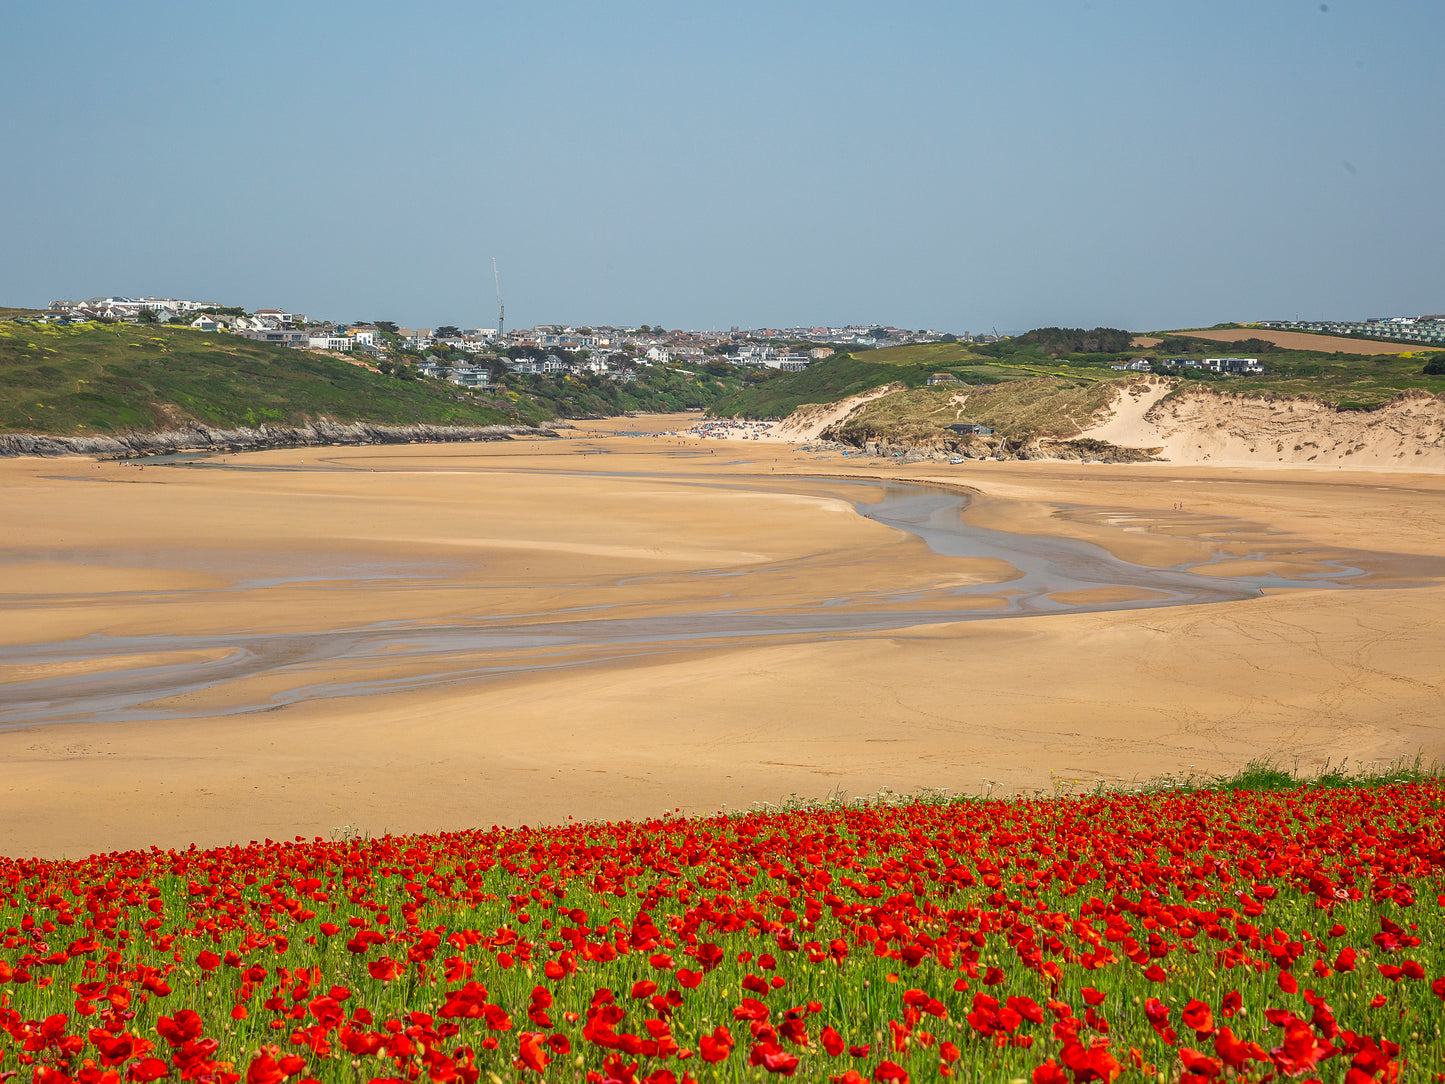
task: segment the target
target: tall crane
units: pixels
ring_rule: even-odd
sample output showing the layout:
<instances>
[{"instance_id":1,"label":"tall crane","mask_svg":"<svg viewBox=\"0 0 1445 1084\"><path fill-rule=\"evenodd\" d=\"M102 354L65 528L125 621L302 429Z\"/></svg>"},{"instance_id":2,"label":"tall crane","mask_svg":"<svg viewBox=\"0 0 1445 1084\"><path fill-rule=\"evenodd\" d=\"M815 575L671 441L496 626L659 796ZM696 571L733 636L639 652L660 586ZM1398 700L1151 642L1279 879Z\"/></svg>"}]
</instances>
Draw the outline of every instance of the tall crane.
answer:
<instances>
[{"instance_id":1,"label":"tall crane","mask_svg":"<svg viewBox=\"0 0 1445 1084\"><path fill-rule=\"evenodd\" d=\"M496 289L498 312L497 335L498 339L504 338L504 312L505 312L500 289L500 280L495 257L492 258L494 273L494 278Z\"/></svg>"}]
</instances>

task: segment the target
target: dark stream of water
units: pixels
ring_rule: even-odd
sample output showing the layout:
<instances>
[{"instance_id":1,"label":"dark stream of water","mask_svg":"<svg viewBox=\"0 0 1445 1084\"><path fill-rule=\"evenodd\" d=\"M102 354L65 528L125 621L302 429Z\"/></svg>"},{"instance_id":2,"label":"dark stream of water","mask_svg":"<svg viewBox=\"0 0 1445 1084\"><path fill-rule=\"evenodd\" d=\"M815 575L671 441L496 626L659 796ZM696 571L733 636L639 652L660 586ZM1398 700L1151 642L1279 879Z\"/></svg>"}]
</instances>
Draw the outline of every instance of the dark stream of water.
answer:
<instances>
[{"instance_id":1,"label":"dark stream of water","mask_svg":"<svg viewBox=\"0 0 1445 1084\"><path fill-rule=\"evenodd\" d=\"M92 635L67 641L0 646L0 665L39 665L187 651L217 653L215 658L113 669L95 674L45 678L0 685L0 730L68 721L125 721L224 713L179 705L169 711L151 702L262 675L285 675L288 688L225 708L224 714L263 710L305 699L419 688L501 674L564 668L742 641L796 643L925 625L1091 611L1151 608L1246 600L1269 588L1344 587L1362 571L1344 564L1322 565L1319 578L1218 577L1131 564L1090 543L1061 537L1013 534L969 525L959 518L968 498L941 487L869 480L712 478L702 483L764 492L827 495L851 502L860 515L915 535L942 557L997 558L1019 572L1006 582L943 588L922 593L856 593L783 608L729 608L725 594L676 614L631 616L628 604L533 614L458 614L452 619L419 623L386 622L311 632L256 632L208 636ZM1100 587L1138 590L1142 599L1070 605L1052 596ZM699 570L698 576L745 576L748 570ZM350 576L344 564L332 566L330 579L342 581ZM1002 599L1002 608L980 608L985 601Z\"/></svg>"}]
</instances>

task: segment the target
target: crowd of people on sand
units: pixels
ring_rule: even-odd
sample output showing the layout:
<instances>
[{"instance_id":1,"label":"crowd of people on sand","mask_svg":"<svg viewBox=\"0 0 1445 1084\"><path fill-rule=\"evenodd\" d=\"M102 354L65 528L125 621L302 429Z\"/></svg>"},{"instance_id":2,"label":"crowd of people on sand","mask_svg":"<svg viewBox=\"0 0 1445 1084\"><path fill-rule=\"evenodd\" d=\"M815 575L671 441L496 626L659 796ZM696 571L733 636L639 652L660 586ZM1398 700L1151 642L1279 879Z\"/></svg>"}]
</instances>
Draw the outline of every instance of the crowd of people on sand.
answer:
<instances>
[{"instance_id":1,"label":"crowd of people on sand","mask_svg":"<svg viewBox=\"0 0 1445 1084\"><path fill-rule=\"evenodd\" d=\"M746 421L734 419L721 419L700 422L684 432L688 435L706 439L762 439L770 434L771 428L770 423L755 421Z\"/></svg>"}]
</instances>

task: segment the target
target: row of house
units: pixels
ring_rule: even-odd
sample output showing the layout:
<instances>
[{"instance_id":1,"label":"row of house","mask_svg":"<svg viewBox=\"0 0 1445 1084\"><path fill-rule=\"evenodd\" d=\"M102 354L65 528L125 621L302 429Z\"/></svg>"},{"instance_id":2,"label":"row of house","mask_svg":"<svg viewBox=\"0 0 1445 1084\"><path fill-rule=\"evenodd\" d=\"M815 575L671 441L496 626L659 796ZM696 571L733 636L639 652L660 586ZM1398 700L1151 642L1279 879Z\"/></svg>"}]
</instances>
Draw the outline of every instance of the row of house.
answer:
<instances>
[{"instance_id":1,"label":"row of house","mask_svg":"<svg viewBox=\"0 0 1445 1084\"><path fill-rule=\"evenodd\" d=\"M1229 357L1205 358L1181 357L1157 359L1157 365L1189 369L1202 369L1218 374L1246 375L1264 373L1264 368L1257 358ZM1152 372L1156 363L1155 359L1145 358L1136 358L1128 361L1111 365L1111 369L1118 371L1143 372Z\"/></svg>"},{"instance_id":2,"label":"row of house","mask_svg":"<svg viewBox=\"0 0 1445 1084\"><path fill-rule=\"evenodd\" d=\"M565 361L554 353L541 360L528 357L498 359L498 364L504 365L508 372L520 375L605 375L614 380L634 380L636 375L633 366L640 362L624 355L601 356L597 355ZM474 388L485 388L491 384L492 367L469 362L458 364L445 364L433 357L418 364L417 369L425 377L445 380L456 385Z\"/></svg>"},{"instance_id":3,"label":"row of house","mask_svg":"<svg viewBox=\"0 0 1445 1084\"><path fill-rule=\"evenodd\" d=\"M1275 320L1259 322L1258 327L1282 330L1299 330L1348 335L1355 335L1379 339L1437 345L1445 345L1445 313L1410 317L1382 317L1348 321L1283 321Z\"/></svg>"},{"instance_id":4,"label":"row of house","mask_svg":"<svg viewBox=\"0 0 1445 1084\"><path fill-rule=\"evenodd\" d=\"M47 314L69 316L73 318L90 319L137 320L141 312L152 312L161 322L207 308L219 307L214 303L152 296L143 298L119 297L96 297L80 300L64 299L53 301L47 306Z\"/></svg>"}]
</instances>

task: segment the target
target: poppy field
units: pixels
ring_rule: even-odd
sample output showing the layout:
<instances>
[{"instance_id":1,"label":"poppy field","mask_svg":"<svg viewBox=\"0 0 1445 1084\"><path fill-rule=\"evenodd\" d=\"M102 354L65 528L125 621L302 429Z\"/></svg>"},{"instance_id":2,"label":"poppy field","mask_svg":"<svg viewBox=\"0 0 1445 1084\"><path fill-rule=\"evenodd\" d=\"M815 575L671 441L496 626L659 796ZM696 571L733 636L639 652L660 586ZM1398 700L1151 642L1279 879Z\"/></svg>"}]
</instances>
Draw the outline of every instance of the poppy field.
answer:
<instances>
[{"instance_id":1,"label":"poppy field","mask_svg":"<svg viewBox=\"0 0 1445 1084\"><path fill-rule=\"evenodd\" d=\"M1388 785L913 803L392 837L109 854L70 862L0 859L0 1080L228 1084L528 1081L930 1081L942 1078L1050 1084L1096 1081L1445 1081L1445 784L1422 779Z\"/></svg>"}]
</instances>

